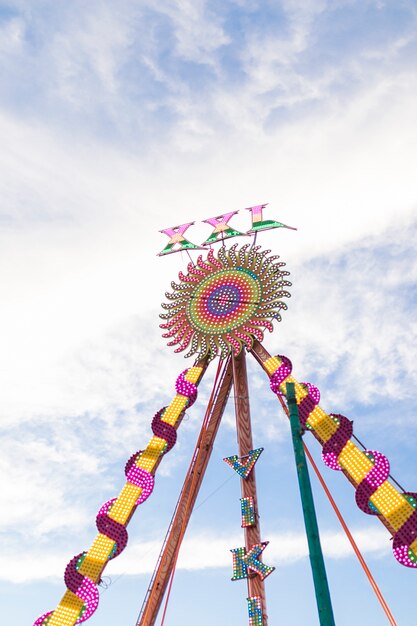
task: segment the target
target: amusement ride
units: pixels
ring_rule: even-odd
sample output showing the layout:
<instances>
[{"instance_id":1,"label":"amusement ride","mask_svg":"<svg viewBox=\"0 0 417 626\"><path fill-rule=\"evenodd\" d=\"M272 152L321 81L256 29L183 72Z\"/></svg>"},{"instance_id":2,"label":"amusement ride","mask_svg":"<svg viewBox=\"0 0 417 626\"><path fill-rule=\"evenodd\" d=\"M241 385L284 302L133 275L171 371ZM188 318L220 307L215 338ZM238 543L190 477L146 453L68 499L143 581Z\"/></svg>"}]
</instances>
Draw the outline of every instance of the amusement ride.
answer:
<instances>
[{"instance_id":1,"label":"amusement ride","mask_svg":"<svg viewBox=\"0 0 417 626\"><path fill-rule=\"evenodd\" d=\"M205 220L213 229L207 240L198 246L183 236L193 222L159 231L170 238L159 256L184 251L199 254L195 262L190 258L186 273L179 271L178 282L172 282L161 313L163 336L177 352L187 351L185 356L194 358L194 364L179 374L174 383L175 393L170 404L158 410L151 421L152 436L145 449L132 453L124 468L126 481L119 495L103 504L96 516L97 534L90 548L74 556L64 571L66 590L57 607L37 618L32 626L73 626L87 620L97 609L99 602L98 588L107 565L125 549L128 541L127 527L134 513L153 491L155 473L164 456L175 446L178 429L185 414L197 400L198 389L209 366L217 360L218 365L197 444L143 604L136 626L153 626L174 572L180 547L200 489L225 407L233 388L238 449L223 461L241 478L240 513L245 545L231 549L232 580L247 580L248 626L269 626L264 582L275 570L262 559L268 543L261 536L255 470L263 449L253 447L246 355L253 357L269 380L270 388L289 418L320 625L331 626L335 624L307 467L306 455L322 483L390 623L396 623L342 518L304 442L304 435L313 436L322 448L322 458L325 465L345 476L355 490L356 505L366 514L377 518L391 535L393 556L402 566L417 568L417 494L403 491L391 476L389 460L377 450L363 449L353 433L352 421L344 415L325 412L320 405L320 392L314 384L299 382L292 376L292 363L285 355L271 356L262 344L265 331L273 332L273 322L281 321L281 312L286 310L290 284L285 263L256 244L258 232L279 228L296 229L276 221L264 219L265 204L249 207L251 227L246 233L228 225L238 210ZM250 244L226 246L225 240L250 235Z\"/></svg>"}]
</instances>

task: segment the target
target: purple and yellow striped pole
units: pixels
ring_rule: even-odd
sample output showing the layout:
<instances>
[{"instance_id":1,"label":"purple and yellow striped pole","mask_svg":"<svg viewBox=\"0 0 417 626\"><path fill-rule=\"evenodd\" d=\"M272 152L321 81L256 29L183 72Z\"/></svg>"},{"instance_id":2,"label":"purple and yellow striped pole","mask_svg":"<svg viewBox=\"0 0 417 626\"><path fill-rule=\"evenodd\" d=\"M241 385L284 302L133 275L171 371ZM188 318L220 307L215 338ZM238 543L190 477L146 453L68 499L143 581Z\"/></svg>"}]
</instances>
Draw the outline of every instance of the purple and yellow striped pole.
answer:
<instances>
[{"instance_id":1,"label":"purple and yellow striped pole","mask_svg":"<svg viewBox=\"0 0 417 626\"><path fill-rule=\"evenodd\" d=\"M35 621L33 626L73 626L86 620L93 614L98 604L98 594L97 585L109 560L120 554L126 545L128 537L126 528L135 510L152 493L155 472L164 454L174 446L176 441L176 430L180 424L186 409L195 402L197 395L197 387L207 367L207 360L202 360L181 374L176 381L176 394L169 406L162 409L154 416L152 423L153 436L145 449L134 454L127 462L125 472L127 480L118 497L104 504L97 515L96 522L99 531L89 550L74 557L67 566L65 573L65 582L68 587L56 609L41 616Z\"/></svg>"}]
</instances>

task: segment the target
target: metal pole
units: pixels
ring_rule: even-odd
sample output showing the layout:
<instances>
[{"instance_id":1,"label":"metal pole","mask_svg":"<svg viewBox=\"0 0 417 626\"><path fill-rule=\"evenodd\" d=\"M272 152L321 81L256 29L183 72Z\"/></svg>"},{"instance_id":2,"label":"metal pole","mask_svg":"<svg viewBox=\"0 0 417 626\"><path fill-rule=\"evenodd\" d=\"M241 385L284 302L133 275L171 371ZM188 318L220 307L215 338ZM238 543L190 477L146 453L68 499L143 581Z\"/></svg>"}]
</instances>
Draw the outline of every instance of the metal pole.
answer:
<instances>
[{"instance_id":1,"label":"metal pole","mask_svg":"<svg viewBox=\"0 0 417 626\"><path fill-rule=\"evenodd\" d=\"M320 541L319 532L311 487L303 444L296 399L294 383L286 383L286 390L295 459L305 525L309 550L309 555L313 576L320 626L335 626L334 618L324 561Z\"/></svg>"}]
</instances>

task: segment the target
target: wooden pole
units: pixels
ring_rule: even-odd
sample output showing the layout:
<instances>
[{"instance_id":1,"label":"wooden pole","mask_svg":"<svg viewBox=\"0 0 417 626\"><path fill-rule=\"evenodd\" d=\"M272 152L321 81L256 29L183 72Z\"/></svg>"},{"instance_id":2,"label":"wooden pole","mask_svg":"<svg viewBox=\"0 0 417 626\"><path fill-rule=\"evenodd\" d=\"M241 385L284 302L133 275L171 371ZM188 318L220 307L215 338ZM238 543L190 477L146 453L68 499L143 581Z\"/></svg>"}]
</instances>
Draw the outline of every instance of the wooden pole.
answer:
<instances>
[{"instance_id":1,"label":"wooden pole","mask_svg":"<svg viewBox=\"0 0 417 626\"><path fill-rule=\"evenodd\" d=\"M240 457L247 456L253 448L248 383L245 352L242 350L239 356L232 358L234 394L238 448ZM244 531L245 537L245 546L248 551L254 543L261 543L261 538L258 509L256 484L255 475L255 469L252 469L247 479L241 478L241 488L242 498L252 497L254 503L256 519L256 525L245 527ZM257 596L261 598L263 621L263 626L268 626L264 581L257 575L250 575L247 579L248 593L248 597Z\"/></svg>"},{"instance_id":2,"label":"wooden pole","mask_svg":"<svg viewBox=\"0 0 417 626\"><path fill-rule=\"evenodd\" d=\"M212 405L209 409L209 415L206 428L202 427L188 474L182 488L177 504L176 509L169 528L153 575L138 618L135 626L153 626L156 621L160 607L170 579L182 541L185 532L199 492L212 451L214 442L229 395L232 383L232 368L230 360L224 370L224 374L219 386L217 394Z\"/></svg>"}]
</instances>

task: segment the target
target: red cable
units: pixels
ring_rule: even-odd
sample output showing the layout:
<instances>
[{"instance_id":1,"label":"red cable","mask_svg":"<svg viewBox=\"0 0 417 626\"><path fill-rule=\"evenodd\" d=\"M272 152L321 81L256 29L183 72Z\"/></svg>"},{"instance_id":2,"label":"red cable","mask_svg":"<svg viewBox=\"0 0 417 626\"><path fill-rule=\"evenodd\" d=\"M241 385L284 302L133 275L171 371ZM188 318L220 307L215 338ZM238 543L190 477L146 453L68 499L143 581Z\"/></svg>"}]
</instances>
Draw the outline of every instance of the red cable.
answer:
<instances>
[{"instance_id":1,"label":"red cable","mask_svg":"<svg viewBox=\"0 0 417 626\"><path fill-rule=\"evenodd\" d=\"M389 621L392 626L398 626L388 606L359 549L344 519L327 486L304 441L303 442L304 450L329 500L356 555L383 609L387 616ZM288 409L282 397L278 395L278 398L285 413L289 417Z\"/></svg>"},{"instance_id":2,"label":"red cable","mask_svg":"<svg viewBox=\"0 0 417 626\"><path fill-rule=\"evenodd\" d=\"M392 626L398 626L383 596L364 559L343 517L326 484L305 443L303 441L304 448L307 456L330 502L337 516L358 559L361 564L370 583L383 609L387 616L389 621Z\"/></svg>"}]
</instances>

